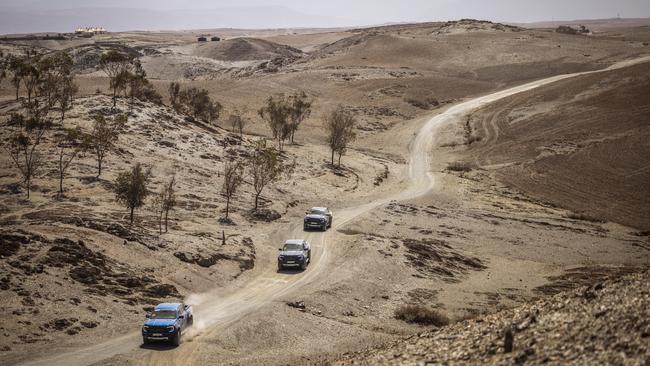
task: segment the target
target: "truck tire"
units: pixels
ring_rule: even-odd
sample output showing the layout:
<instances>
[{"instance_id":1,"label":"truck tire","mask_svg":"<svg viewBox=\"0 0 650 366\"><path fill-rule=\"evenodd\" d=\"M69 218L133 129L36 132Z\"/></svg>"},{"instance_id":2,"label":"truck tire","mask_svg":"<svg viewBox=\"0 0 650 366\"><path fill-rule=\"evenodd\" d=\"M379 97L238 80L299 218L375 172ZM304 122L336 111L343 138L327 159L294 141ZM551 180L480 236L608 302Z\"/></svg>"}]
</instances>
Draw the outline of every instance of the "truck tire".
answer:
<instances>
[{"instance_id":1,"label":"truck tire","mask_svg":"<svg viewBox=\"0 0 650 366\"><path fill-rule=\"evenodd\" d=\"M182 337L180 328L177 333L172 339L172 345L175 346L179 346L181 342L181 337Z\"/></svg>"},{"instance_id":2,"label":"truck tire","mask_svg":"<svg viewBox=\"0 0 650 366\"><path fill-rule=\"evenodd\" d=\"M327 231L328 226L326 225L328 224L326 224L322 226L321 229L323 231Z\"/></svg>"},{"instance_id":3,"label":"truck tire","mask_svg":"<svg viewBox=\"0 0 650 366\"><path fill-rule=\"evenodd\" d=\"M193 324L193 315L189 317L188 322L188 326L192 326Z\"/></svg>"},{"instance_id":4,"label":"truck tire","mask_svg":"<svg viewBox=\"0 0 650 366\"><path fill-rule=\"evenodd\" d=\"M148 345L150 342L146 337L143 337L143 345Z\"/></svg>"},{"instance_id":5,"label":"truck tire","mask_svg":"<svg viewBox=\"0 0 650 366\"><path fill-rule=\"evenodd\" d=\"M284 269L283 265L279 263L278 264L278 270L281 271Z\"/></svg>"},{"instance_id":6,"label":"truck tire","mask_svg":"<svg viewBox=\"0 0 650 366\"><path fill-rule=\"evenodd\" d=\"M300 268L301 270L305 270L306 268L306 263L308 262L304 261L300 266Z\"/></svg>"}]
</instances>

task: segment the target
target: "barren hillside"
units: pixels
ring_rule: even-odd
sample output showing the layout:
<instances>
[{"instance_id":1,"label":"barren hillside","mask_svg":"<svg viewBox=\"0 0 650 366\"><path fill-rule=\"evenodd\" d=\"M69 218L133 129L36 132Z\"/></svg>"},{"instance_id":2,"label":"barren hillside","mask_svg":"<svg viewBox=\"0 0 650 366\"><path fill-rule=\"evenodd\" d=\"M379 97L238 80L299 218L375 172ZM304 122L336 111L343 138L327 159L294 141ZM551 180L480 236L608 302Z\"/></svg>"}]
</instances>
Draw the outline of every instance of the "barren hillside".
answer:
<instances>
[{"instance_id":1,"label":"barren hillside","mask_svg":"<svg viewBox=\"0 0 650 366\"><path fill-rule=\"evenodd\" d=\"M589 219L614 221L644 230L650 230L650 198L648 187L650 179L650 125L647 117L650 112L650 65L642 65L562 82L500 101L473 114L465 127L468 137L476 140L463 155L465 159L494 173L498 179L538 199L570 210Z\"/></svg>"}]
</instances>

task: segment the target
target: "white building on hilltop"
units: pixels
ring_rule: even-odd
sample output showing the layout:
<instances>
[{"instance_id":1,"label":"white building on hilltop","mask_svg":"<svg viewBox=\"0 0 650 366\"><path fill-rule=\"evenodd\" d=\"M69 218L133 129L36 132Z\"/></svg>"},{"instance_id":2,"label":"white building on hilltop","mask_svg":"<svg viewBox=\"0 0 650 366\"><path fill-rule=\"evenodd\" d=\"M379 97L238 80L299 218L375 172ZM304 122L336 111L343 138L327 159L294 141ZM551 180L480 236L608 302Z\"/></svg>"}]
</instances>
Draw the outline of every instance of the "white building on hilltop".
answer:
<instances>
[{"instance_id":1,"label":"white building on hilltop","mask_svg":"<svg viewBox=\"0 0 650 366\"><path fill-rule=\"evenodd\" d=\"M102 34L106 33L106 29L102 27L80 27L75 30L76 35L77 34L82 35L89 35Z\"/></svg>"}]
</instances>

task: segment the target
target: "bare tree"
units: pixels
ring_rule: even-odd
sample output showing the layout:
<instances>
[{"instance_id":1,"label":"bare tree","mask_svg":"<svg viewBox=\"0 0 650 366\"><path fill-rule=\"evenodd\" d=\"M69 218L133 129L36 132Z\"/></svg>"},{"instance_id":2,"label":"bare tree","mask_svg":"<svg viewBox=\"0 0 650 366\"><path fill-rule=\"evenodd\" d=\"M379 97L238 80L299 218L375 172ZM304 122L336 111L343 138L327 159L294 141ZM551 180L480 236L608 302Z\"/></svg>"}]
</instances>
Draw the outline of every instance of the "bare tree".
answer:
<instances>
[{"instance_id":1,"label":"bare tree","mask_svg":"<svg viewBox=\"0 0 650 366\"><path fill-rule=\"evenodd\" d=\"M41 58L37 65L41 75L41 81L38 87L39 95L45 97L48 103L53 106L58 101L58 97L64 89L70 90L70 85L73 80L72 69L74 62L72 58L67 52L59 51Z\"/></svg>"},{"instance_id":2,"label":"bare tree","mask_svg":"<svg viewBox=\"0 0 650 366\"><path fill-rule=\"evenodd\" d=\"M25 75L27 71L26 70L25 62L23 59L16 56L9 56L8 65L8 70L12 73L11 82L15 89L15 96L16 102L19 98L20 86Z\"/></svg>"},{"instance_id":3,"label":"bare tree","mask_svg":"<svg viewBox=\"0 0 650 366\"><path fill-rule=\"evenodd\" d=\"M231 127L233 133L238 132L241 138L243 135L243 129L247 122L245 116L245 107L242 111L237 108L234 108L230 114L227 120Z\"/></svg>"},{"instance_id":4,"label":"bare tree","mask_svg":"<svg viewBox=\"0 0 650 366\"><path fill-rule=\"evenodd\" d=\"M310 116L311 112L312 101L308 99L308 97L304 91L300 91L292 95L289 100L290 110L290 140L293 145L295 133L303 121Z\"/></svg>"},{"instance_id":5,"label":"bare tree","mask_svg":"<svg viewBox=\"0 0 650 366\"><path fill-rule=\"evenodd\" d=\"M353 115L340 106L329 115L326 121L326 128L328 132L328 144L331 150L331 164L334 165L334 154L338 153L338 166L340 167L341 156L346 152L348 144L356 138L356 134L354 128L356 122Z\"/></svg>"},{"instance_id":6,"label":"bare tree","mask_svg":"<svg viewBox=\"0 0 650 366\"><path fill-rule=\"evenodd\" d=\"M41 106L37 99L33 103L28 103L30 114L28 118L20 114L12 114L9 121L9 125L18 126L18 131L11 136L8 140L3 143L3 147L6 149L14 164L19 171L23 178L23 182L27 191L27 198L30 199L31 182L42 166L43 162L42 156L39 149L46 131L51 127L51 123L47 118L47 113L49 109Z\"/></svg>"},{"instance_id":7,"label":"bare tree","mask_svg":"<svg viewBox=\"0 0 650 366\"><path fill-rule=\"evenodd\" d=\"M179 106L180 98L180 84L177 82L171 82L168 88L169 95L171 107L176 111L180 111L180 104Z\"/></svg>"},{"instance_id":8,"label":"bare tree","mask_svg":"<svg viewBox=\"0 0 650 366\"><path fill-rule=\"evenodd\" d=\"M281 159L279 152L274 148L266 146L266 140L260 140L255 147L255 152L247 158L248 174L252 180L254 192L254 210L257 210L259 206L259 198L264 188L280 179L283 174L290 175L295 166L295 162L292 164L285 164Z\"/></svg>"},{"instance_id":9,"label":"bare tree","mask_svg":"<svg viewBox=\"0 0 650 366\"><path fill-rule=\"evenodd\" d=\"M7 74L8 62L8 57L5 57L4 53L0 50L0 84L5 77L6 79Z\"/></svg>"},{"instance_id":10,"label":"bare tree","mask_svg":"<svg viewBox=\"0 0 650 366\"><path fill-rule=\"evenodd\" d=\"M148 186L151 176L151 172L149 168L144 172L140 163L136 163L131 170L119 173L114 185L113 190L116 196L117 201L124 204L130 211L130 224L133 224L134 210L144 205L145 199L149 193Z\"/></svg>"},{"instance_id":11,"label":"bare tree","mask_svg":"<svg viewBox=\"0 0 650 366\"><path fill-rule=\"evenodd\" d=\"M159 233L162 234L162 229L163 217L164 219L164 233L168 232L168 220L169 212L174 208L176 204L175 187L175 175L172 175L169 181L165 184L160 192L156 196L154 200L154 204L158 211L159 217Z\"/></svg>"},{"instance_id":12,"label":"bare tree","mask_svg":"<svg viewBox=\"0 0 650 366\"><path fill-rule=\"evenodd\" d=\"M222 193L226 198L225 220L228 220L229 216L231 198L233 197L236 192L238 188L243 182L243 166L240 161L234 160L236 161L230 161L225 164L223 172L224 178L222 189Z\"/></svg>"},{"instance_id":13,"label":"bare tree","mask_svg":"<svg viewBox=\"0 0 650 366\"><path fill-rule=\"evenodd\" d=\"M95 117L91 133L87 137L87 143L93 151L97 162L98 173L97 174L97 179L101 175L103 162L106 155L114 146L115 142L117 141L121 130L127 121L127 116L123 114L114 117L113 121L107 121L103 115L99 115Z\"/></svg>"},{"instance_id":14,"label":"bare tree","mask_svg":"<svg viewBox=\"0 0 650 366\"><path fill-rule=\"evenodd\" d=\"M65 116L66 111L71 109L75 94L78 92L78 86L74 83L72 75L71 76L62 78L60 79L60 83L56 91L55 100L58 104L61 112L61 123L63 123Z\"/></svg>"},{"instance_id":15,"label":"bare tree","mask_svg":"<svg viewBox=\"0 0 650 366\"><path fill-rule=\"evenodd\" d=\"M258 110L258 114L266 121L271 129L273 136L278 142L278 147L281 152L283 150L284 141L291 135L291 130L289 122L289 118L291 113L291 108L285 96L281 94L274 97L270 96L266 101L264 106Z\"/></svg>"},{"instance_id":16,"label":"bare tree","mask_svg":"<svg viewBox=\"0 0 650 366\"><path fill-rule=\"evenodd\" d=\"M82 133L79 127L75 129L66 129L64 135L58 140L59 156L58 164L59 178L59 192L58 194L59 198L63 197L63 181L65 177L65 173L72 162L86 147L83 141Z\"/></svg>"},{"instance_id":17,"label":"bare tree","mask_svg":"<svg viewBox=\"0 0 650 366\"><path fill-rule=\"evenodd\" d=\"M118 92L125 89L128 78L128 74L132 68L133 62L132 64L133 59L128 55L115 50L111 50L101 56L99 66L106 74L109 78L109 83L110 87L113 91L113 107L115 109Z\"/></svg>"},{"instance_id":18,"label":"bare tree","mask_svg":"<svg viewBox=\"0 0 650 366\"><path fill-rule=\"evenodd\" d=\"M35 62L37 60L30 59L24 66L23 82L27 91L28 99L28 103L31 103L32 97L42 81L42 73L38 66L37 66Z\"/></svg>"}]
</instances>

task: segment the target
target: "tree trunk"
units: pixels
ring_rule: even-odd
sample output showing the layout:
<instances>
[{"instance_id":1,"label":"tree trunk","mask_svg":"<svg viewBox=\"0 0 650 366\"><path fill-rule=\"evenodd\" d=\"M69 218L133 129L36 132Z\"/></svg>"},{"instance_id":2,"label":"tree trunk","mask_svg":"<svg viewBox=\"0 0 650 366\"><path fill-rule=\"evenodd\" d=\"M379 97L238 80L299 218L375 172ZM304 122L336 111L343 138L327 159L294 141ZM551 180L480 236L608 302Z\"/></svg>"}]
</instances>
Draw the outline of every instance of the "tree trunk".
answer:
<instances>
[{"instance_id":1,"label":"tree trunk","mask_svg":"<svg viewBox=\"0 0 650 366\"><path fill-rule=\"evenodd\" d=\"M132 207L134 206L130 207L130 222L131 226L133 224L134 212L134 207Z\"/></svg>"},{"instance_id":2,"label":"tree trunk","mask_svg":"<svg viewBox=\"0 0 650 366\"><path fill-rule=\"evenodd\" d=\"M226 231L222 230L222 245L225 245L226 243L225 232Z\"/></svg>"},{"instance_id":3,"label":"tree trunk","mask_svg":"<svg viewBox=\"0 0 650 366\"><path fill-rule=\"evenodd\" d=\"M16 86L15 93L16 101L20 100L19 99L19 86L20 85Z\"/></svg>"},{"instance_id":4,"label":"tree trunk","mask_svg":"<svg viewBox=\"0 0 650 366\"><path fill-rule=\"evenodd\" d=\"M161 210L159 218L159 235L162 235L162 225L163 215L163 211Z\"/></svg>"},{"instance_id":5,"label":"tree trunk","mask_svg":"<svg viewBox=\"0 0 650 366\"><path fill-rule=\"evenodd\" d=\"M227 197L226 204L226 212L225 219L228 219L229 213L229 207L230 197Z\"/></svg>"},{"instance_id":6,"label":"tree trunk","mask_svg":"<svg viewBox=\"0 0 650 366\"><path fill-rule=\"evenodd\" d=\"M113 88L113 110L116 106L117 92L117 88Z\"/></svg>"},{"instance_id":7,"label":"tree trunk","mask_svg":"<svg viewBox=\"0 0 650 366\"><path fill-rule=\"evenodd\" d=\"M63 178L64 174L63 169L63 150L62 147L60 151L59 162L59 197L60 199L63 195Z\"/></svg>"},{"instance_id":8,"label":"tree trunk","mask_svg":"<svg viewBox=\"0 0 650 366\"><path fill-rule=\"evenodd\" d=\"M254 209L257 210L258 208L258 203L259 197L261 193L261 190L260 192L256 192L255 197L255 204Z\"/></svg>"},{"instance_id":9,"label":"tree trunk","mask_svg":"<svg viewBox=\"0 0 650 366\"><path fill-rule=\"evenodd\" d=\"M166 210L165 211L165 220L164 218L165 226L165 233L169 232L168 231L168 212L170 211Z\"/></svg>"},{"instance_id":10,"label":"tree trunk","mask_svg":"<svg viewBox=\"0 0 650 366\"><path fill-rule=\"evenodd\" d=\"M342 166L341 165L341 158L342 154L340 153L339 152L338 159L338 167Z\"/></svg>"},{"instance_id":11,"label":"tree trunk","mask_svg":"<svg viewBox=\"0 0 650 366\"><path fill-rule=\"evenodd\" d=\"M65 109L63 106L61 109L61 124L63 125L64 120L65 116Z\"/></svg>"},{"instance_id":12,"label":"tree trunk","mask_svg":"<svg viewBox=\"0 0 650 366\"><path fill-rule=\"evenodd\" d=\"M103 158L98 158L98 171L97 178L99 178L101 174L102 170L102 162Z\"/></svg>"},{"instance_id":13,"label":"tree trunk","mask_svg":"<svg viewBox=\"0 0 650 366\"><path fill-rule=\"evenodd\" d=\"M27 199L30 199L30 194L31 182L29 177L24 181L26 181L27 197Z\"/></svg>"},{"instance_id":14,"label":"tree trunk","mask_svg":"<svg viewBox=\"0 0 650 366\"><path fill-rule=\"evenodd\" d=\"M333 148L331 151L331 164L333 167L334 163L334 156L335 152Z\"/></svg>"}]
</instances>

